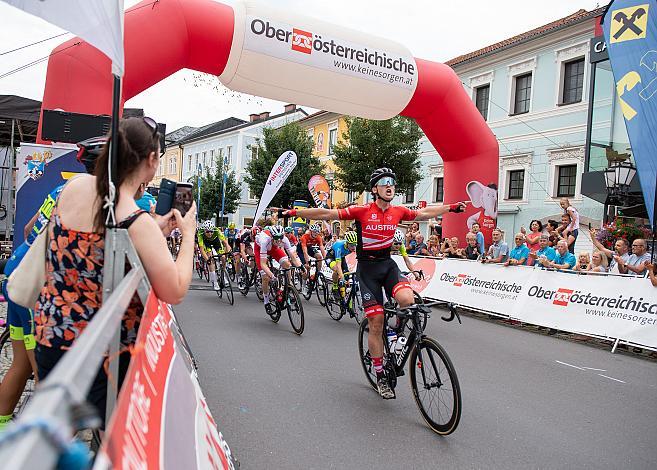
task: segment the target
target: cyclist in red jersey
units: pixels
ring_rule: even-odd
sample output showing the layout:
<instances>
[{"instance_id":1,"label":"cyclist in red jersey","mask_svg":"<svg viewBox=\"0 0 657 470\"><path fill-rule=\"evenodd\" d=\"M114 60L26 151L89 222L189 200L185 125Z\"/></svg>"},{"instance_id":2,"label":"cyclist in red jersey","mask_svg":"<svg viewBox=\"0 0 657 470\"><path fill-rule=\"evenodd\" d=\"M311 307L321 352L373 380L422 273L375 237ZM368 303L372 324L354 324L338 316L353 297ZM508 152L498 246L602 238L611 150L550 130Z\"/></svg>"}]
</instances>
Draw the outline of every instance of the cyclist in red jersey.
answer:
<instances>
[{"instance_id":1,"label":"cyclist in red jersey","mask_svg":"<svg viewBox=\"0 0 657 470\"><path fill-rule=\"evenodd\" d=\"M307 232L300 237L299 243L297 246L297 254L304 265L309 269L309 262L310 258L321 259L326 259L326 254L323 239L320 233L322 227L318 224L312 224ZM320 253L318 253L316 247L319 248Z\"/></svg>"},{"instance_id":2,"label":"cyclist in red jersey","mask_svg":"<svg viewBox=\"0 0 657 470\"><path fill-rule=\"evenodd\" d=\"M412 210L402 206L395 206L390 203L395 195L396 174L389 168L379 168L370 175L370 186L375 202L360 206L353 206L342 209L333 209L313 208L288 210L285 215L320 220L355 220L358 238L357 251L358 264L357 273L360 282L363 304L369 325L368 345L376 373L379 393L384 399L396 398L390 386L383 370L383 329L384 325L383 290L388 298L394 297L402 308L413 303L413 293L408 282L390 256L390 251L396 229L400 221L427 220L449 212L464 212L467 203L461 202L449 205L429 206L419 210Z\"/></svg>"}]
</instances>

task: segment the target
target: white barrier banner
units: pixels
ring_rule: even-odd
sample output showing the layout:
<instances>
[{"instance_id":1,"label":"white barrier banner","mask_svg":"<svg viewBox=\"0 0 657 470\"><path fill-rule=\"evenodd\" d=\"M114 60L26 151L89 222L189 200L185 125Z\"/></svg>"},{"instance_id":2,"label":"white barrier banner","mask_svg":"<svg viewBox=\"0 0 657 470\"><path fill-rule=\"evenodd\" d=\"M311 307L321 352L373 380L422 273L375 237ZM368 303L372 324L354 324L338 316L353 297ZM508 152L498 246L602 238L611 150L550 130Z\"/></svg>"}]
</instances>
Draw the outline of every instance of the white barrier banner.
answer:
<instances>
[{"instance_id":1,"label":"white barrier banner","mask_svg":"<svg viewBox=\"0 0 657 470\"><path fill-rule=\"evenodd\" d=\"M416 269L424 271L425 279L418 281L411 279L411 286L425 297L453 302L465 307L487 311L515 318L527 323L573 332L620 339L657 348L657 291L646 278L596 275L585 275L523 267L505 267L501 265L485 265L478 262L450 259L411 258ZM402 270L407 270L402 258L394 255L395 260Z\"/></svg>"}]
</instances>

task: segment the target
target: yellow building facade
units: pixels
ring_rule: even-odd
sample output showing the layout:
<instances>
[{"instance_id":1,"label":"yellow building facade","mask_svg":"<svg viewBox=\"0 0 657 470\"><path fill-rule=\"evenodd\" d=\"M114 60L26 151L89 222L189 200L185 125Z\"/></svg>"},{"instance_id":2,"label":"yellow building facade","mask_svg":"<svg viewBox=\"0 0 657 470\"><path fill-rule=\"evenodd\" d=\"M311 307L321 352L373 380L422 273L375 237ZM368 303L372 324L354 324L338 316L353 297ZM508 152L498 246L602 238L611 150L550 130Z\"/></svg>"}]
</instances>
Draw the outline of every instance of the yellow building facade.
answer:
<instances>
[{"instance_id":1,"label":"yellow building facade","mask_svg":"<svg viewBox=\"0 0 657 470\"><path fill-rule=\"evenodd\" d=\"M160 164L155 176L149 186L159 187L160 181L164 178L181 183L182 165L182 149L176 144L167 147L166 152L160 158Z\"/></svg>"},{"instance_id":2,"label":"yellow building facade","mask_svg":"<svg viewBox=\"0 0 657 470\"><path fill-rule=\"evenodd\" d=\"M336 184L334 181L334 174L336 169L334 161L333 147L338 143L343 143L343 135L347 130L346 116L341 114L327 111L319 111L297 122L306 131L308 136L312 138L313 142L313 154L318 157L325 166L325 174L323 175L327 180L331 188L331 199L333 207L349 202L355 202L359 204L363 203L363 195L359 194L347 193L336 188ZM347 224L343 223L335 222L334 225L340 225L342 230L346 229Z\"/></svg>"}]
</instances>

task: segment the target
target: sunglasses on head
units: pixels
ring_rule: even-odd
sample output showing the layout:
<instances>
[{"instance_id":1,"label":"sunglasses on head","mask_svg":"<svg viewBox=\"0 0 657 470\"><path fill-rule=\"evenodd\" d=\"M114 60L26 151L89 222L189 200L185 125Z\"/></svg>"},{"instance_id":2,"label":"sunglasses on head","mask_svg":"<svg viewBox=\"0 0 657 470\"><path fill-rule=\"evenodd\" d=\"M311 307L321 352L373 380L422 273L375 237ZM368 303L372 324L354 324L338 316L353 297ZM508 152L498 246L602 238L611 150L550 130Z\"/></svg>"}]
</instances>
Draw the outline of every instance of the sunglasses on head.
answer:
<instances>
[{"instance_id":1,"label":"sunglasses on head","mask_svg":"<svg viewBox=\"0 0 657 470\"><path fill-rule=\"evenodd\" d=\"M396 182L394 178L389 176L385 176L378 180L376 183L377 186L395 186Z\"/></svg>"},{"instance_id":2,"label":"sunglasses on head","mask_svg":"<svg viewBox=\"0 0 657 470\"><path fill-rule=\"evenodd\" d=\"M152 130L152 135L154 136L157 134L158 130L158 126L157 122L153 119L149 117L144 116L142 119L145 124Z\"/></svg>"}]
</instances>

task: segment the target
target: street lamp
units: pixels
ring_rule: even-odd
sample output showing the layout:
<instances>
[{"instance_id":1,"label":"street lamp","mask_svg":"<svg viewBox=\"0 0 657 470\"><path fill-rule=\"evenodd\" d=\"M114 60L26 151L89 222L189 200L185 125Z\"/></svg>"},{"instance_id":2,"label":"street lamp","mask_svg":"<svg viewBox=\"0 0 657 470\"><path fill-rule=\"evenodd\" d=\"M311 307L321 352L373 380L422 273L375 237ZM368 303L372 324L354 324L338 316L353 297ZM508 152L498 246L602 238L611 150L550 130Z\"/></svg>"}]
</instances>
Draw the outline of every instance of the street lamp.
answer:
<instances>
[{"instance_id":1,"label":"street lamp","mask_svg":"<svg viewBox=\"0 0 657 470\"><path fill-rule=\"evenodd\" d=\"M636 169L631 162L617 162L605 170L605 184L609 193L619 195L627 195L632 182L636 174Z\"/></svg>"}]
</instances>

